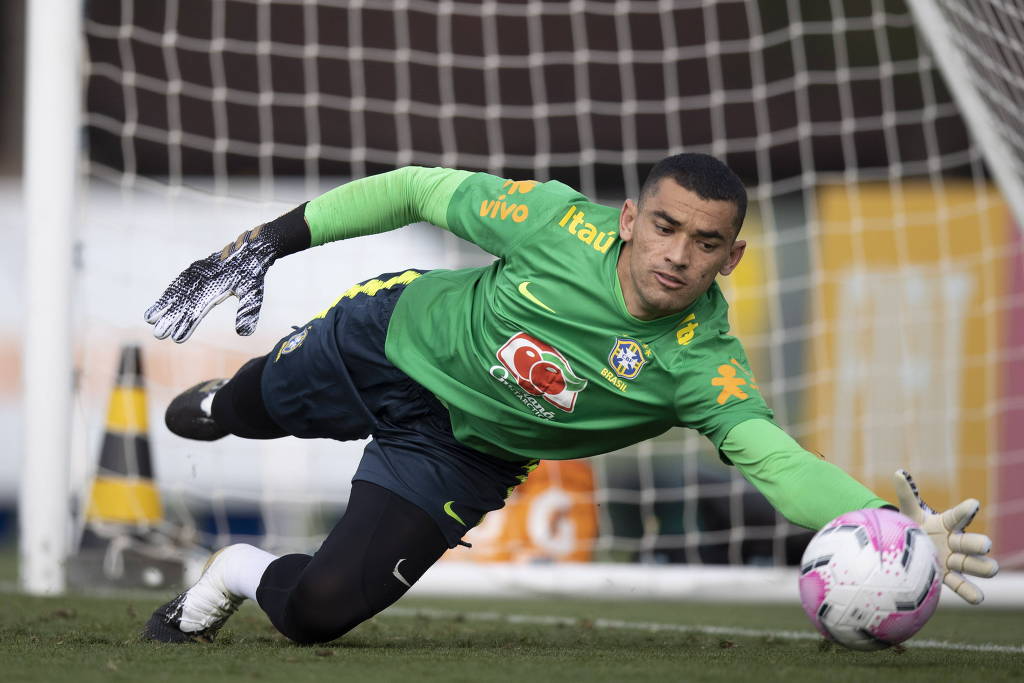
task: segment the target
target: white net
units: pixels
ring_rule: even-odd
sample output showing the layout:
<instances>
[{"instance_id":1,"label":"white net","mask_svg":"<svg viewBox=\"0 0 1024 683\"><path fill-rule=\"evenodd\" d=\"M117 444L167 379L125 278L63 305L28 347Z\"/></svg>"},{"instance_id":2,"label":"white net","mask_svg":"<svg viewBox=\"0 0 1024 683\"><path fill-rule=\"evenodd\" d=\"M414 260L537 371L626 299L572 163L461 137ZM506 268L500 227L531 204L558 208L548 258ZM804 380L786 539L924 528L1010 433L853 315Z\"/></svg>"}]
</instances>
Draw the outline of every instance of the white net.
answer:
<instances>
[{"instance_id":1,"label":"white net","mask_svg":"<svg viewBox=\"0 0 1024 683\"><path fill-rule=\"evenodd\" d=\"M738 273L722 281L732 304L732 319L777 419L794 436L889 497L888 474L902 464L912 469L937 506L971 494L987 501L981 525L1008 555L1024 549L1020 526L1024 469L1019 421L1022 317L1020 247L1012 221L905 4L892 0L514 2L273 0L126 0L87 4L86 131L91 188L83 219L83 268L80 278L77 478L87 492L119 343L144 338L141 313L179 269L251 226L345 180L409 164L461 167L517 178L559 179L609 204L636 195L646 169L668 153L707 152L725 160L748 184L752 208L743 232L751 245ZM470 534L477 547L459 557L513 561L569 559L687 563L781 564L795 561L808 537L785 522L696 435L677 430L632 449L583 462L542 467L507 509ZM174 439L156 419L150 427L158 483L169 516L197 523L209 545L249 532L274 549L310 549L342 508L361 445L307 441L187 443ZM150 412L157 416L175 393L199 380L228 374L357 281L391 269L479 264L485 255L424 225L409 231L359 240L284 259L271 273L261 326L253 339L234 338L230 310L216 311L185 346L143 341ZM1020 11L994 2L944 5L961 29L959 43L986 84L987 102L1019 161Z\"/></svg>"},{"instance_id":2,"label":"white net","mask_svg":"<svg viewBox=\"0 0 1024 683\"><path fill-rule=\"evenodd\" d=\"M951 56L957 65L950 64L949 69L962 70L965 76L953 84L963 106L978 109L967 114L977 118L979 129L983 124L992 128L988 132L1004 147L999 151L986 145L989 161L1006 165L1013 182L1020 183L1024 178L1024 138L1021 131L1021 105L1024 99L1024 9L1018 3L1001 0L987 0L967 3L944 1L927 6L915 1L914 8L920 22L929 26L932 44L951 44L955 49L942 52L948 62ZM1019 216L1021 204L1014 202L1015 213Z\"/></svg>"}]
</instances>

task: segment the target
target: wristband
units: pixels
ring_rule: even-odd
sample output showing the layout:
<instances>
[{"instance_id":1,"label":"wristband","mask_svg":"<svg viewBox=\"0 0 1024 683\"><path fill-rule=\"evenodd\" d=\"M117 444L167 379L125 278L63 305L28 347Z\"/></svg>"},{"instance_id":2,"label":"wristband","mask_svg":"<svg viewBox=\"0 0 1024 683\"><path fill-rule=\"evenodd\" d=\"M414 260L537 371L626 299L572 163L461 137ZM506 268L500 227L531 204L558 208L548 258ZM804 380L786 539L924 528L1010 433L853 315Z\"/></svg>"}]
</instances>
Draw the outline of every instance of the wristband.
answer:
<instances>
[{"instance_id":1,"label":"wristband","mask_svg":"<svg viewBox=\"0 0 1024 683\"><path fill-rule=\"evenodd\" d=\"M261 232L265 234L267 240L274 246L276 258L280 258L306 249L311 246L311 234L304 217L307 201L284 214L268 222L262 227Z\"/></svg>"}]
</instances>

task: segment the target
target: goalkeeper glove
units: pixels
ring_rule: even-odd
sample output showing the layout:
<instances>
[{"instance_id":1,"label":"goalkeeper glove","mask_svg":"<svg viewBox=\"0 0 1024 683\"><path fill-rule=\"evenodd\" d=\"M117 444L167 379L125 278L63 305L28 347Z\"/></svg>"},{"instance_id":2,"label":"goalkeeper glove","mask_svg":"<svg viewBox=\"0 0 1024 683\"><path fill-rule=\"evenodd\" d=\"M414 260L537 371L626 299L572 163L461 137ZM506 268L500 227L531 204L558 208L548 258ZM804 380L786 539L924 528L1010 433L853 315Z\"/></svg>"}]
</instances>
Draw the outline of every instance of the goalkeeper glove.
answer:
<instances>
[{"instance_id":1,"label":"goalkeeper glove","mask_svg":"<svg viewBox=\"0 0 1024 683\"><path fill-rule=\"evenodd\" d=\"M305 203L279 218L243 233L234 241L205 258L194 262L176 277L159 298L144 314L147 323L154 325L153 335L159 339L169 337L178 344L186 341L206 314L229 296L234 295L239 299L235 327L238 335L251 335L256 327L263 298L265 274L276 259L306 248L310 245L310 232L304 221Z\"/></svg>"},{"instance_id":2,"label":"goalkeeper glove","mask_svg":"<svg viewBox=\"0 0 1024 683\"><path fill-rule=\"evenodd\" d=\"M964 533L963 529L972 521L981 506L977 499L967 499L945 512L937 513L922 500L915 484L909 473L901 469L894 474L894 481L901 513L914 521L926 532L938 551L938 557L944 583L966 601L973 604L980 604L984 598L982 591L965 578L964 574L986 578L994 576L999 568L995 560L984 556L991 550L991 540L984 534Z\"/></svg>"}]
</instances>

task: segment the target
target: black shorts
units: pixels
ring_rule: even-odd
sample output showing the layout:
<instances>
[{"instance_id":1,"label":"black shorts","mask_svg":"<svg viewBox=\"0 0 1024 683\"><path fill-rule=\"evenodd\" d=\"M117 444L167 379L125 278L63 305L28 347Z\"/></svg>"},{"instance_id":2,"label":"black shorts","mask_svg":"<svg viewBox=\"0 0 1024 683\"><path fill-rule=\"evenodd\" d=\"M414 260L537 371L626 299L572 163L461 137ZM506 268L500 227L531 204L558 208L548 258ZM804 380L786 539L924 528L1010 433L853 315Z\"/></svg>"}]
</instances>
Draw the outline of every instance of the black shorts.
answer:
<instances>
[{"instance_id":1,"label":"black shorts","mask_svg":"<svg viewBox=\"0 0 1024 683\"><path fill-rule=\"evenodd\" d=\"M279 341L267 359L260 382L264 401L271 418L290 434L297 437L348 440L371 437L353 480L368 481L387 489L425 510L437 523L451 548L489 511L501 508L511 489L523 481L537 461L510 462L470 449L454 439L447 410L430 392L388 361L384 351L388 325L396 304L407 283L423 270L382 275L350 289L332 308Z\"/></svg>"}]
</instances>

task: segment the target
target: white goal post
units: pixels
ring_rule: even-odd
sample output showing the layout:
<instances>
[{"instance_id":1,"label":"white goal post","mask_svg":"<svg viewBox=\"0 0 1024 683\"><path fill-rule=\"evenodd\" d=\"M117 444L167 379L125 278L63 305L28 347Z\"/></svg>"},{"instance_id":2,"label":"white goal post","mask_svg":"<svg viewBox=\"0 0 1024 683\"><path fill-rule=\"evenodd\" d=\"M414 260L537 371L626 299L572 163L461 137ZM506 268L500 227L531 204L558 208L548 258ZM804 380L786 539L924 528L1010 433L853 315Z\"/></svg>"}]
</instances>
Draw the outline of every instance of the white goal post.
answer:
<instances>
[{"instance_id":1,"label":"white goal post","mask_svg":"<svg viewBox=\"0 0 1024 683\"><path fill-rule=\"evenodd\" d=\"M310 550L343 507L361 445L305 442L187 444L164 429L161 410L182 387L231 372L358 280L401 267L458 267L486 263L486 254L424 225L311 251L274 265L258 332L246 340L233 335L231 302L214 311L185 346L153 341L140 315L178 270L248 228L346 180L408 164L457 166L518 179L561 180L608 204L635 195L650 164L682 150L716 154L737 171L749 187L748 252L736 274L721 281L732 306L732 321L782 427L887 497L892 469L908 466L936 506L974 495L986 502L977 526L994 537L1005 566L1024 568L1024 467L1023 394L1024 284L1014 277L1024 256L1013 222L1024 224L1021 122L1007 117L1024 94L1024 16L1008 2L849 1L653 0L607 2L364 0L128 0L85 4L35 0L29 3L25 165L28 311L24 345L25 435L19 500L21 587L31 593L60 593L87 519L121 348L142 350L140 438L146 439L146 506L136 523L144 533L168 523L206 548L244 537L279 551ZM642 597L690 597L720 590L727 575L738 599L791 598L790 565L806 535L773 513L758 494L693 433L675 430L625 451L539 470L526 492L470 534L475 551L460 550L429 573L419 590L558 592L570 572L584 594L612 585Z\"/></svg>"},{"instance_id":2,"label":"white goal post","mask_svg":"<svg viewBox=\"0 0 1024 683\"><path fill-rule=\"evenodd\" d=\"M28 3L24 163L24 194L26 210L26 324L23 347L24 433L19 509L20 579L23 590L37 594L61 593L65 587L64 565L69 549L68 539L71 527L68 506L57 501L69 501L68 471L73 377L71 323L75 208L79 178L82 15L80 4L57 0L40 0Z\"/></svg>"}]
</instances>

